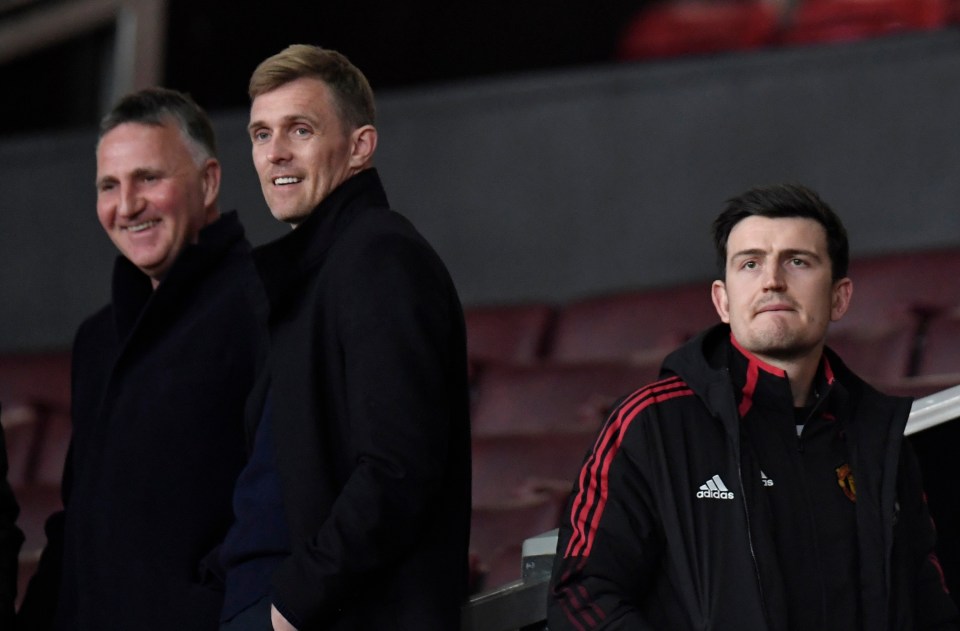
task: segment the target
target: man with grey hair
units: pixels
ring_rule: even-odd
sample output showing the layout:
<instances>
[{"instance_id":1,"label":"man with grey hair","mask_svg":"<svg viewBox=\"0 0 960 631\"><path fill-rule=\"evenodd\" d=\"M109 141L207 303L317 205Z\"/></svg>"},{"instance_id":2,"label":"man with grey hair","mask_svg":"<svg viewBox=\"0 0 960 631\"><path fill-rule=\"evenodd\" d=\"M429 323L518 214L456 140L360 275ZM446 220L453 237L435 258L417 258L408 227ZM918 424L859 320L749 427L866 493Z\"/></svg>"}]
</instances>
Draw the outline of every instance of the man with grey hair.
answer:
<instances>
[{"instance_id":1,"label":"man with grey hair","mask_svg":"<svg viewBox=\"0 0 960 631\"><path fill-rule=\"evenodd\" d=\"M83 322L75 338L72 361L72 438L63 481L64 511L51 517L47 525L48 543L19 615L20 629L120 630L216 630L223 597L218 547L232 519L230 499L234 482L245 461L243 405L254 378L261 331L247 290L258 284L247 241L235 212L221 214L217 205L221 174L211 124L203 111L185 94L156 87L125 96L103 120L97 150L97 217L119 252L113 271L112 302Z\"/></svg>"}]
</instances>

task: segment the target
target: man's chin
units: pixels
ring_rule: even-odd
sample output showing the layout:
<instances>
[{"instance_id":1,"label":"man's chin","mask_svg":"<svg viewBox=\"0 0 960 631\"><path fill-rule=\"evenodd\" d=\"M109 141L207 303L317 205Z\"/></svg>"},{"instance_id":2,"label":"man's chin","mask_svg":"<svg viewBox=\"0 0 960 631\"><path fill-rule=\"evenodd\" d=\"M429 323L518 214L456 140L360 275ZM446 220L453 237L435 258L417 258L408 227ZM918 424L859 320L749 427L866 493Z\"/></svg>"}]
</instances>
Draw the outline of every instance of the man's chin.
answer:
<instances>
[{"instance_id":1,"label":"man's chin","mask_svg":"<svg viewBox=\"0 0 960 631\"><path fill-rule=\"evenodd\" d=\"M161 264L140 264L134 263L137 268L145 275L157 282L161 277L165 275L167 270Z\"/></svg>"},{"instance_id":2,"label":"man's chin","mask_svg":"<svg viewBox=\"0 0 960 631\"><path fill-rule=\"evenodd\" d=\"M811 345L808 341L789 338L782 338L780 339L768 340L758 343L755 350L751 350L755 354L773 360L784 362L791 362L803 359L808 357L818 349L816 344Z\"/></svg>"},{"instance_id":3,"label":"man's chin","mask_svg":"<svg viewBox=\"0 0 960 631\"><path fill-rule=\"evenodd\" d=\"M295 227L301 223L309 216L310 212L297 208L282 206L270 206L271 215L277 220Z\"/></svg>"},{"instance_id":4,"label":"man's chin","mask_svg":"<svg viewBox=\"0 0 960 631\"><path fill-rule=\"evenodd\" d=\"M148 275L154 274L162 265L162 260L157 257L152 257L138 256L134 253L132 254L124 253L124 256L135 266L141 271Z\"/></svg>"}]
</instances>

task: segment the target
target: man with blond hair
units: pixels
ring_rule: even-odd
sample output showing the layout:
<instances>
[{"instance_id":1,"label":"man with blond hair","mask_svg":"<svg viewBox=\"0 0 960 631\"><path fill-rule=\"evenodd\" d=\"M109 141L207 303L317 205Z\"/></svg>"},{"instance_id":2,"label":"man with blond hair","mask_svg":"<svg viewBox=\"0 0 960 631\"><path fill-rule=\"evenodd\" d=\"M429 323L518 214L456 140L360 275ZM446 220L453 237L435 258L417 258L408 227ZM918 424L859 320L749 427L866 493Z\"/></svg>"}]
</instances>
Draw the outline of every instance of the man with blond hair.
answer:
<instances>
[{"instance_id":1,"label":"man with blond hair","mask_svg":"<svg viewBox=\"0 0 960 631\"><path fill-rule=\"evenodd\" d=\"M270 357L250 401L251 456L235 492L236 521L223 547L227 574L223 629L331 630L386 629L449 630L459 627L459 609L465 595L470 508L470 456L464 322L457 294L442 261L406 219L391 210L372 160L378 141L372 92L363 74L338 52L297 44L264 61L252 75L249 131L254 163L272 216L296 229L254 253L268 298Z\"/></svg>"}]
</instances>

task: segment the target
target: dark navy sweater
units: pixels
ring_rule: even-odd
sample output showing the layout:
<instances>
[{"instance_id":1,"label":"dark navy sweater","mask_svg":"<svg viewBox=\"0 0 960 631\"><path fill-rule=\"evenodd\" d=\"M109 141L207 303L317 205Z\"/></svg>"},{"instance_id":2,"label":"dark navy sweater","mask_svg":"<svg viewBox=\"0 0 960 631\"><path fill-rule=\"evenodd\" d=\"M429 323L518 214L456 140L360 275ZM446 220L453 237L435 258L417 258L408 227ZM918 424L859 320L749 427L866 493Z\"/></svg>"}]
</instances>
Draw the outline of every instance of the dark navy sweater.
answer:
<instances>
[{"instance_id":1,"label":"dark navy sweater","mask_svg":"<svg viewBox=\"0 0 960 631\"><path fill-rule=\"evenodd\" d=\"M256 433L251 457L238 479L234 497L234 508L236 519L225 540L222 549L222 558L226 573L226 590L222 620L228 620L268 594L273 571L290 552L290 535L284 512L280 482L276 464L276 454L272 424L272 405L268 394Z\"/></svg>"}]
</instances>

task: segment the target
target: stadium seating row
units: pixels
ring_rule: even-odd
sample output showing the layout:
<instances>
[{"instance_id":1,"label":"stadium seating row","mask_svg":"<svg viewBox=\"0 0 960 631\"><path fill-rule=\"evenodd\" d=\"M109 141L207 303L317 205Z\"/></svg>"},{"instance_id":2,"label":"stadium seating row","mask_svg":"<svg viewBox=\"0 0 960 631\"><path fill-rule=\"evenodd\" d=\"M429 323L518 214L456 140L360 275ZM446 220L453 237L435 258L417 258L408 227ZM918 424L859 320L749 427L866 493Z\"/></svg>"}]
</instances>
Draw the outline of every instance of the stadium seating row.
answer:
<instances>
[{"instance_id":1,"label":"stadium seating row","mask_svg":"<svg viewBox=\"0 0 960 631\"><path fill-rule=\"evenodd\" d=\"M498 364L573 364L593 362L655 365L677 345L718 320L709 297L709 280L682 286L623 292L580 300L560 306L544 304L475 307L467 310L468 348L477 381L482 381L481 371ZM852 305L842 320L832 325L829 342L853 367L875 381L885 383L915 376L960 372L960 359L953 351L960 314L960 283L953 282L960 270L960 250L948 249L858 258L851 262L849 275L855 280Z\"/></svg>"},{"instance_id":2,"label":"stadium seating row","mask_svg":"<svg viewBox=\"0 0 960 631\"><path fill-rule=\"evenodd\" d=\"M585 299L562 305L541 304L475 307L467 310L468 348L472 364L474 405L472 416L474 485L473 550L480 558L488 587L519 577L517 549L524 538L540 533L544 516L557 515L600 423L616 399L655 379L663 356L689 337L718 320L709 297L709 281L677 287L625 292ZM919 397L960 383L960 283L953 282L960 270L960 249L860 258L851 263L850 275L854 280L854 299L846 316L832 327L828 342L852 368L882 389Z\"/></svg>"},{"instance_id":3,"label":"stadium seating row","mask_svg":"<svg viewBox=\"0 0 960 631\"><path fill-rule=\"evenodd\" d=\"M662 357L685 340L718 320L709 298L709 281L676 287L639 290L582 299L563 305L545 304L472 307L466 310L468 349L472 367L473 493L474 500L472 548L488 587L519 577L518 551L523 539L553 527L597 428L616 399L657 378ZM960 282L960 249L879 256L854 260L851 265L855 296L849 313L831 329L830 344L858 371L886 390L921 395L960 383ZM42 525L45 517L59 506L58 488L69 437L69 352L0 355L0 398L10 454L11 479L23 507L21 523L28 536L23 557L27 572L43 544Z\"/></svg>"},{"instance_id":4,"label":"stadium seating row","mask_svg":"<svg viewBox=\"0 0 960 631\"><path fill-rule=\"evenodd\" d=\"M767 46L808 44L857 40L904 32L935 30L960 22L960 4L953 0L806 0L796 3L773 2L769 0L674 0L651 4L637 13L624 30L619 41L618 56L625 60L661 58L751 49Z\"/></svg>"}]
</instances>

